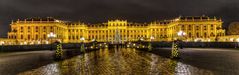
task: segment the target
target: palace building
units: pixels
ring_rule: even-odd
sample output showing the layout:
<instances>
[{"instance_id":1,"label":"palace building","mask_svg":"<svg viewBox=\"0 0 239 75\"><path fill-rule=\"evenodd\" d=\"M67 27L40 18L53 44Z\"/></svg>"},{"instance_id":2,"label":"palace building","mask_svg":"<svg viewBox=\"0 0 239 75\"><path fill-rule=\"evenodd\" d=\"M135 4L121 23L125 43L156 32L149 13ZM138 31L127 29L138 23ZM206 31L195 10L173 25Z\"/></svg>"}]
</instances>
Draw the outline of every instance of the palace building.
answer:
<instances>
[{"instance_id":1,"label":"palace building","mask_svg":"<svg viewBox=\"0 0 239 75\"><path fill-rule=\"evenodd\" d=\"M170 41L174 40L179 39L186 41L220 41L217 37L225 36L225 31L222 27L222 20L218 18L214 17L213 18L206 16L181 16L171 20L156 21L149 23L137 23L129 22L126 20L109 20L108 22L96 24L89 24L78 22L71 22L59 20L52 18L30 18L22 20L18 19L17 21L14 21L10 24L11 28L10 32L8 34L8 38L16 40L15 44L40 44L45 43L43 44L51 43L57 40L66 43L76 43L83 42L80 38L85 38L84 42L95 40L99 42L114 42L118 37L119 42L138 41L138 40L151 41ZM51 38L49 35L50 33L54 33L56 36ZM183 32L183 36L182 34L178 32Z\"/></svg>"}]
</instances>

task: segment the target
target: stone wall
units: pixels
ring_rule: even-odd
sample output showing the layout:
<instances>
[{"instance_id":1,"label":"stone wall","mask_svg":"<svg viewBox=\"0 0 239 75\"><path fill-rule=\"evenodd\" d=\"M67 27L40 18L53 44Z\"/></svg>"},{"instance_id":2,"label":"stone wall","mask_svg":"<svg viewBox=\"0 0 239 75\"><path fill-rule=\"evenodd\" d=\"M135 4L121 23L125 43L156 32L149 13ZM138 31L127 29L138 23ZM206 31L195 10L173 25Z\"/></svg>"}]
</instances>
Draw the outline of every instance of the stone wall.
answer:
<instances>
[{"instance_id":1,"label":"stone wall","mask_svg":"<svg viewBox=\"0 0 239 75\"><path fill-rule=\"evenodd\" d=\"M182 42L181 45L186 48L232 48L239 47L239 42ZM152 46L155 47L171 47L172 46L172 42L152 42ZM145 45L147 42L144 42Z\"/></svg>"},{"instance_id":2,"label":"stone wall","mask_svg":"<svg viewBox=\"0 0 239 75\"><path fill-rule=\"evenodd\" d=\"M55 44L51 45L53 44L44 44L40 45L6 45L0 46L0 52L5 52L20 51L30 51L45 50L51 50L51 49L55 50L56 49L56 45ZM79 43L66 43L62 44L63 49L75 49L79 48L80 49L81 44ZM85 46L87 46L91 45L91 43L86 43Z\"/></svg>"}]
</instances>

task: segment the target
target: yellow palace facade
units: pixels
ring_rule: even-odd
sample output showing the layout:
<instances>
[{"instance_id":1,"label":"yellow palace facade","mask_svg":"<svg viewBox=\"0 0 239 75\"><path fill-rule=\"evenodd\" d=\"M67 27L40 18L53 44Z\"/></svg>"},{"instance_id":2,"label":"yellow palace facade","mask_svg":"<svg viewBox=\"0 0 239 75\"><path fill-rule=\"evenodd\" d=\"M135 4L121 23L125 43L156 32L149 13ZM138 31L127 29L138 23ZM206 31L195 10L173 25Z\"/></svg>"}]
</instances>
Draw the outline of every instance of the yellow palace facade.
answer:
<instances>
[{"instance_id":1,"label":"yellow palace facade","mask_svg":"<svg viewBox=\"0 0 239 75\"><path fill-rule=\"evenodd\" d=\"M106 23L92 24L88 24L77 22L71 22L63 21L51 18L33 18L15 21L10 24L11 28L10 32L8 32L8 39L13 39L15 44L35 44L50 43L56 40L60 41L64 43L77 43L82 42L81 38L83 37L85 38L84 42L88 42L94 40L101 42L113 42L117 35L117 38L120 38L120 42L137 41L140 39L146 41L170 41L178 39L181 39L185 41L215 41L218 37L225 36L225 31L222 27L222 20L215 17L211 18L206 16L191 16L183 17L179 17L171 20L156 21L149 23L137 23L129 22L126 20L110 20ZM53 32L56 36L54 37L49 37L48 35ZM186 34L182 36L178 35L180 31Z\"/></svg>"}]
</instances>

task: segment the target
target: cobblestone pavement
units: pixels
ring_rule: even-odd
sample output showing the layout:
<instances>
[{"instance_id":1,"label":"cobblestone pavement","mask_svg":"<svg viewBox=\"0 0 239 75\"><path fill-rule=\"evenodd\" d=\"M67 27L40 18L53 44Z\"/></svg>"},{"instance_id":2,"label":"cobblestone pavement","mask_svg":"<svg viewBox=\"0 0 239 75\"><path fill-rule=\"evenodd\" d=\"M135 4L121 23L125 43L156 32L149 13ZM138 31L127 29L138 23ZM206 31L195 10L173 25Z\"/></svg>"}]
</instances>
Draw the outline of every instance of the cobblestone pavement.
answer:
<instances>
[{"instance_id":1,"label":"cobblestone pavement","mask_svg":"<svg viewBox=\"0 0 239 75\"><path fill-rule=\"evenodd\" d=\"M34 68L40 67L53 62L52 59L53 59L52 57L53 51L30 51L26 52L17 52L5 53L1 53L0 56L0 75L15 75L20 72L28 70Z\"/></svg>"},{"instance_id":2,"label":"cobblestone pavement","mask_svg":"<svg viewBox=\"0 0 239 75\"><path fill-rule=\"evenodd\" d=\"M160 56L160 55L152 53L137 50L128 48L122 48L116 49L108 49L95 51L84 54L74 57L70 59L67 59L63 61L57 62L52 63L38 68L19 73L19 75L214 75L215 73L210 70L204 69L180 62L166 58Z\"/></svg>"},{"instance_id":3,"label":"cobblestone pavement","mask_svg":"<svg viewBox=\"0 0 239 75\"><path fill-rule=\"evenodd\" d=\"M239 75L239 52L238 50L228 49L210 48L184 48L179 50L181 59L177 60L179 61L186 64L189 64L196 67L203 69L210 70L213 74L218 75ZM167 57L168 58L170 54L171 48L158 48L151 53L158 55L159 55L163 57Z\"/></svg>"}]
</instances>

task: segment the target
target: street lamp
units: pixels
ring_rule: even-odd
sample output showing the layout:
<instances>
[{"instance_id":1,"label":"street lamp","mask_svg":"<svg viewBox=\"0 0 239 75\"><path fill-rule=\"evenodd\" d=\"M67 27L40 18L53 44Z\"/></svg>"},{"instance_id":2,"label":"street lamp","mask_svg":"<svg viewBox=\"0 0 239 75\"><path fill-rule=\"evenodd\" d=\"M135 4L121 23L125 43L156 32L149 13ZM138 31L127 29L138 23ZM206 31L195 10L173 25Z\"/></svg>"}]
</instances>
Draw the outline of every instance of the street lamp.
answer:
<instances>
[{"instance_id":1,"label":"street lamp","mask_svg":"<svg viewBox=\"0 0 239 75\"><path fill-rule=\"evenodd\" d=\"M182 37L186 35L186 33L182 31L180 31L176 34L178 34L178 36L182 38ZM181 38L181 40L182 40L182 39Z\"/></svg>"},{"instance_id":2,"label":"street lamp","mask_svg":"<svg viewBox=\"0 0 239 75\"><path fill-rule=\"evenodd\" d=\"M178 40L180 41L178 42L182 42L183 38L184 35L185 37L186 33L180 30L177 34L178 34L179 38L182 38ZM183 46L182 48L182 43L180 43L180 47L182 50Z\"/></svg>"},{"instance_id":3,"label":"street lamp","mask_svg":"<svg viewBox=\"0 0 239 75\"><path fill-rule=\"evenodd\" d=\"M177 36L185 36L187 34L185 32L181 31L180 30L177 34L179 35Z\"/></svg>"},{"instance_id":4,"label":"street lamp","mask_svg":"<svg viewBox=\"0 0 239 75\"><path fill-rule=\"evenodd\" d=\"M0 45L4 45L4 43L6 42L2 41L1 40Z\"/></svg>"},{"instance_id":5,"label":"street lamp","mask_svg":"<svg viewBox=\"0 0 239 75\"><path fill-rule=\"evenodd\" d=\"M51 33L47 34L47 37L50 38L51 48L51 50L53 50L52 46L54 45L51 43L53 43L52 39L56 37L56 34L52 33L54 32L49 32Z\"/></svg>"},{"instance_id":6,"label":"street lamp","mask_svg":"<svg viewBox=\"0 0 239 75\"><path fill-rule=\"evenodd\" d=\"M6 43L3 41L0 42L1 48L1 52L3 49L3 45Z\"/></svg>"},{"instance_id":7,"label":"street lamp","mask_svg":"<svg viewBox=\"0 0 239 75\"><path fill-rule=\"evenodd\" d=\"M156 39L152 36L150 38L150 42L148 47L150 52L152 50L152 46L151 43L152 45L152 40Z\"/></svg>"},{"instance_id":8,"label":"street lamp","mask_svg":"<svg viewBox=\"0 0 239 75\"><path fill-rule=\"evenodd\" d=\"M150 38L150 42L151 41L155 39L152 35Z\"/></svg>"},{"instance_id":9,"label":"street lamp","mask_svg":"<svg viewBox=\"0 0 239 75\"><path fill-rule=\"evenodd\" d=\"M81 48L81 52L85 52L84 46L84 42L85 38L83 37L82 37L79 39L82 41Z\"/></svg>"}]
</instances>

